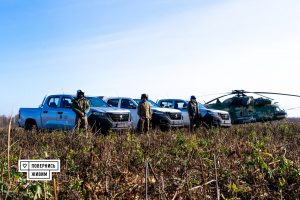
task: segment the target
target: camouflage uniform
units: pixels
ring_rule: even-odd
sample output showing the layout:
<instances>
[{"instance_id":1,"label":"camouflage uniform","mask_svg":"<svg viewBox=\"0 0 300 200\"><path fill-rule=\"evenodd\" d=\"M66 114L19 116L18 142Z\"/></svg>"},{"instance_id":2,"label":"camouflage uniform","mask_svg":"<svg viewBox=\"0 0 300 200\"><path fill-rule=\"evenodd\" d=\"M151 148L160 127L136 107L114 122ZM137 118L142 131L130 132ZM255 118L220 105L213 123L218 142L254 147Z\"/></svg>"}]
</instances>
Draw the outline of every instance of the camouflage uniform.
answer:
<instances>
[{"instance_id":1,"label":"camouflage uniform","mask_svg":"<svg viewBox=\"0 0 300 200\"><path fill-rule=\"evenodd\" d=\"M194 127L195 125L197 129L198 128L200 124L200 117L198 108L198 104L196 100L197 99L190 99L192 100L188 102L188 104L187 108L190 120L190 131L194 131Z\"/></svg>"},{"instance_id":2,"label":"camouflage uniform","mask_svg":"<svg viewBox=\"0 0 300 200\"><path fill-rule=\"evenodd\" d=\"M137 112L139 117L140 117L139 124L139 131L144 132L148 132L150 128L150 123L151 115L150 104L146 101L141 101L138 106Z\"/></svg>"},{"instance_id":3,"label":"camouflage uniform","mask_svg":"<svg viewBox=\"0 0 300 200\"><path fill-rule=\"evenodd\" d=\"M84 130L87 131L88 126L87 115L86 115L89 110L90 106L88 100L83 97L76 97L72 102L72 108L73 110L76 114L75 128L78 132L80 128L80 127L84 127Z\"/></svg>"}]
</instances>

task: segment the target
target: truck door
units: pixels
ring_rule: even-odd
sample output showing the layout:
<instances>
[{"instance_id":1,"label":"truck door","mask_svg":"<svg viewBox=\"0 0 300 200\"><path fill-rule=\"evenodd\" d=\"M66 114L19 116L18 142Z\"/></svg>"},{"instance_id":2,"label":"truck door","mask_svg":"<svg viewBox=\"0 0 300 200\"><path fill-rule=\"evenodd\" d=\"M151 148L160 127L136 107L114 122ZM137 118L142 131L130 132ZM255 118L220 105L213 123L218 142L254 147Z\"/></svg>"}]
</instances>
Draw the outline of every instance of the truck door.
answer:
<instances>
[{"instance_id":1,"label":"truck door","mask_svg":"<svg viewBox=\"0 0 300 200\"><path fill-rule=\"evenodd\" d=\"M188 126L190 125L190 121L187 109L187 102L182 100L175 100L174 103L174 108L181 110L183 118L184 126Z\"/></svg>"},{"instance_id":2,"label":"truck door","mask_svg":"<svg viewBox=\"0 0 300 200\"><path fill-rule=\"evenodd\" d=\"M130 110L131 115L134 128L137 128L139 118L137 112L137 105L133 100L129 99L121 99L120 105L120 109L121 108Z\"/></svg>"},{"instance_id":3,"label":"truck door","mask_svg":"<svg viewBox=\"0 0 300 200\"><path fill-rule=\"evenodd\" d=\"M75 127L75 123L76 115L74 111L73 111L71 107L72 107L72 101L73 97L69 96L63 96L60 103L60 107L58 113L58 118L57 120L61 126L62 129L72 129Z\"/></svg>"},{"instance_id":4,"label":"truck door","mask_svg":"<svg viewBox=\"0 0 300 200\"><path fill-rule=\"evenodd\" d=\"M57 122L57 117L58 107L60 100L60 96L49 96L44 105L42 109L41 114L42 127L48 129L57 129L60 127L58 123Z\"/></svg>"}]
</instances>

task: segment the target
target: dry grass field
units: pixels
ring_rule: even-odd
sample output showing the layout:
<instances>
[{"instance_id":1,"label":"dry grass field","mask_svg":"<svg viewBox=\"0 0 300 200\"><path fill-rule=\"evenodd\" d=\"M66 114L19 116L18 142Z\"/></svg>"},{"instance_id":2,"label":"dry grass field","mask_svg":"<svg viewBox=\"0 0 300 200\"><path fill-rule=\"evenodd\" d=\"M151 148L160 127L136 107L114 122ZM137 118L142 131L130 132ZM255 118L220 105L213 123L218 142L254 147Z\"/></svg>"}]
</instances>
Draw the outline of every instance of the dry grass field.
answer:
<instances>
[{"instance_id":1,"label":"dry grass field","mask_svg":"<svg viewBox=\"0 0 300 200\"><path fill-rule=\"evenodd\" d=\"M106 136L90 134L89 138L84 135L67 132L46 132L30 133L18 128L12 130L8 141L8 128L0 129L0 199L146 199L146 194L149 199L267 199L300 199L300 122L272 122L241 125L236 125L228 129L200 129L195 133L191 134L186 130L176 130L168 132L151 132L146 135L139 135L127 133L111 133ZM54 181L26 181L26 173L19 173L17 168L19 159L61 159L61 173L54 173Z\"/></svg>"}]
</instances>

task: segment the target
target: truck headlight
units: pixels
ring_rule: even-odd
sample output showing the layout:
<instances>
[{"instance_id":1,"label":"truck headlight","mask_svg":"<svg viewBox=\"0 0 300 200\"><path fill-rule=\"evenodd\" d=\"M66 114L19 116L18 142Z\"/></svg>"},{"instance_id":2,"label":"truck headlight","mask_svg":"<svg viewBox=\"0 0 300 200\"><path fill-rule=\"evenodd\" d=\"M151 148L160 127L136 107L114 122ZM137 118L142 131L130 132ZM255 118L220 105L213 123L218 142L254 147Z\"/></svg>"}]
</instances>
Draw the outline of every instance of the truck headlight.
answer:
<instances>
[{"instance_id":1,"label":"truck headlight","mask_svg":"<svg viewBox=\"0 0 300 200\"><path fill-rule=\"evenodd\" d=\"M100 112L94 112L91 114L101 117L105 117L106 113Z\"/></svg>"},{"instance_id":2,"label":"truck headlight","mask_svg":"<svg viewBox=\"0 0 300 200\"><path fill-rule=\"evenodd\" d=\"M161 115L165 115L167 113L159 111L155 110L153 110L153 114Z\"/></svg>"}]
</instances>

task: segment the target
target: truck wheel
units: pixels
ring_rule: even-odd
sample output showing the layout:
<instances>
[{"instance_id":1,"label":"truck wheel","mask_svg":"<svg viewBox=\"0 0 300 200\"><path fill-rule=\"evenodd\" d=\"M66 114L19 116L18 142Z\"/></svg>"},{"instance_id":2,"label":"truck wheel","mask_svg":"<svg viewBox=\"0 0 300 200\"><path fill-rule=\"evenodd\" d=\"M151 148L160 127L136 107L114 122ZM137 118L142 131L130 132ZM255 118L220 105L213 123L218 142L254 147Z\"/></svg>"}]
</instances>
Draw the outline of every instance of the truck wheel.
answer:
<instances>
[{"instance_id":1,"label":"truck wheel","mask_svg":"<svg viewBox=\"0 0 300 200\"><path fill-rule=\"evenodd\" d=\"M205 127L203 128L209 129L210 128L210 124L203 120L201 120L200 123L200 127Z\"/></svg>"},{"instance_id":2,"label":"truck wheel","mask_svg":"<svg viewBox=\"0 0 300 200\"><path fill-rule=\"evenodd\" d=\"M168 131L170 131L171 128L167 126L160 126L160 130L163 132Z\"/></svg>"},{"instance_id":3,"label":"truck wheel","mask_svg":"<svg viewBox=\"0 0 300 200\"><path fill-rule=\"evenodd\" d=\"M215 128L221 128L221 123L219 121L216 125L215 123Z\"/></svg>"},{"instance_id":4,"label":"truck wheel","mask_svg":"<svg viewBox=\"0 0 300 200\"><path fill-rule=\"evenodd\" d=\"M151 125L152 130L156 130L157 128L157 124L154 122L152 122Z\"/></svg>"},{"instance_id":5,"label":"truck wheel","mask_svg":"<svg viewBox=\"0 0 300 200\"><path fill-rule=\"evenodd\" d=\"M36 131L37 130L37 126L35 121L33 120L28 120L27 122L26 120L25 126L25 130L28 131L33 132L31 131Z\"/></svg>"},{"instance_id":6,"label":"truck wheel","mask_svg":"<svg viewBox=\"0 0 300 200\"><path fill-rule=\"evenodd\" d=\"M91 117L88 119L88 123L94 133L99 133L101 128L101 122L100 124L99 120L98 120L93 117Z\"/></svg>"},{"instance_id":7,"label":"truck wheel","mask_svg":"<svg viewBox=\"0 0 300 200\"><path fill-rule=\"evenodd\" d=\"M103 135L107 135L109 132L109 128L105 127L103 127L101 128L101 132Z\"/></svg>"}]
</instances>

